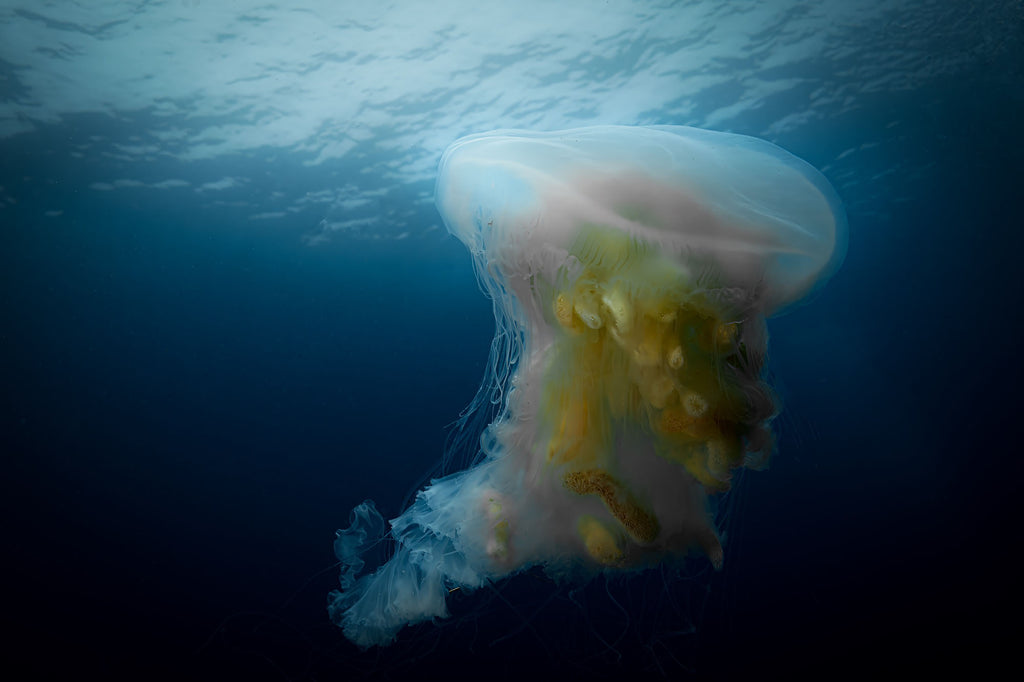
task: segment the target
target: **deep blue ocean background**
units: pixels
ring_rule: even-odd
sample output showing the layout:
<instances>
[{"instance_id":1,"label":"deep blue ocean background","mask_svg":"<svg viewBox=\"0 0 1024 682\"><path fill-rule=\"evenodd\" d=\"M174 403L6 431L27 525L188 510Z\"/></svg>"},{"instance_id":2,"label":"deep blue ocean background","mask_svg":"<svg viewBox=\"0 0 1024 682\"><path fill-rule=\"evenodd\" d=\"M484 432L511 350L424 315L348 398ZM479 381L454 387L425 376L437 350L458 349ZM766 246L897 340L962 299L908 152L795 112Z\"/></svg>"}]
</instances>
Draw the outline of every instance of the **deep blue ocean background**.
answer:
<instances>
[{"instance_id":1,"label":"deep blue ocean background","mask_svg":"<svg viewBox=\"0 0 1024 682\"><path fill-rule=\"evenodd\" d=\"M1024 8L1020 2L587 2L551 3L394 3L28 2L0 0L0 418L7 667L26 680L98 673L102 679L556 679L837 679L852 674L968 672L977 677L999 662L1000 618L1019 613L1020 363L1024 71ZM471 400L484 374L494 321L463 246L446 232L432 203L434 172L443 148L462 135L498 128L553 130L600 123L693 125L765 137L822 169L846 203L850 243L844 266L812 302L771 321L771 374L783 399L778 452L767 471L745 473L729 501L725 570L677 579L657 572L560 588L535 571L452 601L453 619L405 630L392 648L359 652L326 617L326 594L338 584L332 540L355 504L373 498L386 518L397 516L440 463L449 426Z\"/></svg>"}]
</instances>

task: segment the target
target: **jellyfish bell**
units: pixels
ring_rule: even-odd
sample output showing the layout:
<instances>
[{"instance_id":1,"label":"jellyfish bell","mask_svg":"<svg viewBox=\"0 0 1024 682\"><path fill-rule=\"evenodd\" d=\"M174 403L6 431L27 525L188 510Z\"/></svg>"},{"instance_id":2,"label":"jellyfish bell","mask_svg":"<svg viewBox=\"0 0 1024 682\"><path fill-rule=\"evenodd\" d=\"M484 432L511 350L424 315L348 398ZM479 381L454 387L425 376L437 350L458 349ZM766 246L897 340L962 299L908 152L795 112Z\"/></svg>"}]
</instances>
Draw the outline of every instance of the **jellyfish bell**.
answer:
<instances>
[{"instance_id":1,"label":"jellyfish bell","mask_svg":"<svg viewBox=\"0 0 1024 682\"><path fill-rule=\"evenodd\" d=\"M510 278L558 269L582 225L604 225L661 248L678 260L707 256L734 287L763 287L763 313L770 314L802 297L837 268L845 251L845 217L838 198L826 179L806 162L761 139L682 126L599 126L552 133L500 131L469 136L454 142L442 156L435 200L448 228L477 258L482 252Z\"/></svg>"},{"instance_id":2,"label":"jellyfish bell","mask_svg":"<svg viewBox=\"0 0 1024 682\"><path fill-rule=\"evenodd\" d=\"M335 544L342 567L342 590L332 593L328 610L350 639L362 646L390 643L403 625L447 615L445 595L457 587L469 589L539 564L557 578L638 569L698 552L720 567L724 552L709 509L709 497L729 489L734 469L764 464L774 445L771 424L778 406L763 376L767 339L764 318L798 301L834 271L842 257L846 229L840 203L825 179L811 167L767 141L676 126L639 127L603 126L552 133L502 131L461 138L442 155L435 203L449 230L470 249L482 288L494 299L499 338L508 346L493 358L485 386L495 383L503 405L481 440L481 452L472 468L433 481L391 525L396 554L376 572L358 577L370 529L382 527L374 508L364 504Z\"/></svg>"}]
</instances>

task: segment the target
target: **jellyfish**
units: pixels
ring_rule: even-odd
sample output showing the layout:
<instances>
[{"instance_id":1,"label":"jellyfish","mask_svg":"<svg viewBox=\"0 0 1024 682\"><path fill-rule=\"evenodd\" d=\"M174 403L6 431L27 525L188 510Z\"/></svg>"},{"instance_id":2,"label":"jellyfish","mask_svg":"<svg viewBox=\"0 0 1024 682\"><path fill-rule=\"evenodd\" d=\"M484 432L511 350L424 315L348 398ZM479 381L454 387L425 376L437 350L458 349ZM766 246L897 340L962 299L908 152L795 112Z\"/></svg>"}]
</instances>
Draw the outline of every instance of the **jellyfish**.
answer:
<instances>
[{"instance_id":1,"label":"jellyfish","mask_svg":"<svg viewBox=\"0 0 1024 682\"><path fill-rule=\"evenodd\" d=\"M766 379L767 318L808 297L838 268L845 251L845 216L834 190L816 169L771 143L751 137L678 126L600 126L556 132L498 131L461 138L441 158L434 200L446 226L470 251L481 288L493 301L498 329L487 377L473 408L496 399L498 406L462 469L432 480L388 527L370 500L357 506L335 540L342 587L329 595L328 612L350 641L364 648L392 643L404 626L448 616L447 596L457 588L468 592L538 565L559 580L585 580L602 572L629 572L695 555L720 568L724 549L710 509L712 499L728 490L737 469L763 467L774 449L773 423L779 403ZM375 570L365 572L366 552L386 534L394 542L391 557Z\"/></svg>"}]
</instances>

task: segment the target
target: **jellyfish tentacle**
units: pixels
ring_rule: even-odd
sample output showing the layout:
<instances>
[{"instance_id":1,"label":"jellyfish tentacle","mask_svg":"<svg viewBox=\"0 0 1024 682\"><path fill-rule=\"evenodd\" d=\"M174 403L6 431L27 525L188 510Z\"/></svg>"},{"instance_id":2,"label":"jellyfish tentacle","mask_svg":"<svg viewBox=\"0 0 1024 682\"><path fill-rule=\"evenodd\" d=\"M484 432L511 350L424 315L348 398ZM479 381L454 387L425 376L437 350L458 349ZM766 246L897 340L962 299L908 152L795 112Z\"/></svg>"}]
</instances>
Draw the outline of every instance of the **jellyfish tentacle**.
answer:
<instances>
[{"instance_id":1,"label":"jellyfish tentacle","mask_svg":"<svg viewBox=\"0 0 1024 682\"><path fill-rule=\"evenodd\" d=\"M566 488L579 495L597 495L612 515L637 543L649 544L657 538L660 528L657 518L643 507L625 485L606 471L593 470L572 471L565 474L563 481Z\"/></svg>"}]
</instances>

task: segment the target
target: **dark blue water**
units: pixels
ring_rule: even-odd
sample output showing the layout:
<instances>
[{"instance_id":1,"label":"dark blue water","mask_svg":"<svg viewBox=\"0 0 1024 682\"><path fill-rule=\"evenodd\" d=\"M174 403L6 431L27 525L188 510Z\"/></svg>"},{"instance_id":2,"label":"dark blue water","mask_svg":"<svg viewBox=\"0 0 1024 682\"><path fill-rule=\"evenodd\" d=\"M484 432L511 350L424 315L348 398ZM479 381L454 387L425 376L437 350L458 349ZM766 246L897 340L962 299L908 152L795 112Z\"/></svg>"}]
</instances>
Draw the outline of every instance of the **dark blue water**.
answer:
<instances>
[{"instance_id":1,"label":"dark blue water","mask_svg":"<svg viewBox=\"0 0 1024 682\"><path fill-rule=\"evenodd\" d=\"M823 678L894 671L921 677L952 669L977 672L993 660L986 649L998 616L1016 613L1020 423L1021 223L1018 198L1024 170L1024 102L1020 82L998 76L999 65L982 63L955 78L933 80L925 91L868 97L844 116L781 135L776 141L829 174L848 204L851 243L844 266L813 302L770 322L772 375L783 399L778 454L765 472L747 472L729 502L725 570L680 581L657 572L578 587L555 586L538 571L453 600L451 621L407 629L393 648L358 652L326 618L326 594L338 584L331 541L355 504L372 497L386 517L395 517L440 462L448 426L471 400L483 374L494 321L461 244L444 233L431 203L392 193L377 211L402 209L411 234L406 239L336 238L311 245L308 231L324 214L313 209L293 226L256 222L188 193L141 187L129 193L90 190L118 176L119 161L72 153L92 137L146 129L153 122L82 113L0 140L0 183L7 200L0 214L0 441L7 467L2 479L7 644L28 679L94 672L109 679L433 679L555 677ZM192 165L157 157L145 166L153 179L253 175L247 195L296 192L322 170L266 153L224 155ZM838 154L862 141L882 141L868 151L831 168Z\"/></svg>"}]
</instances>

